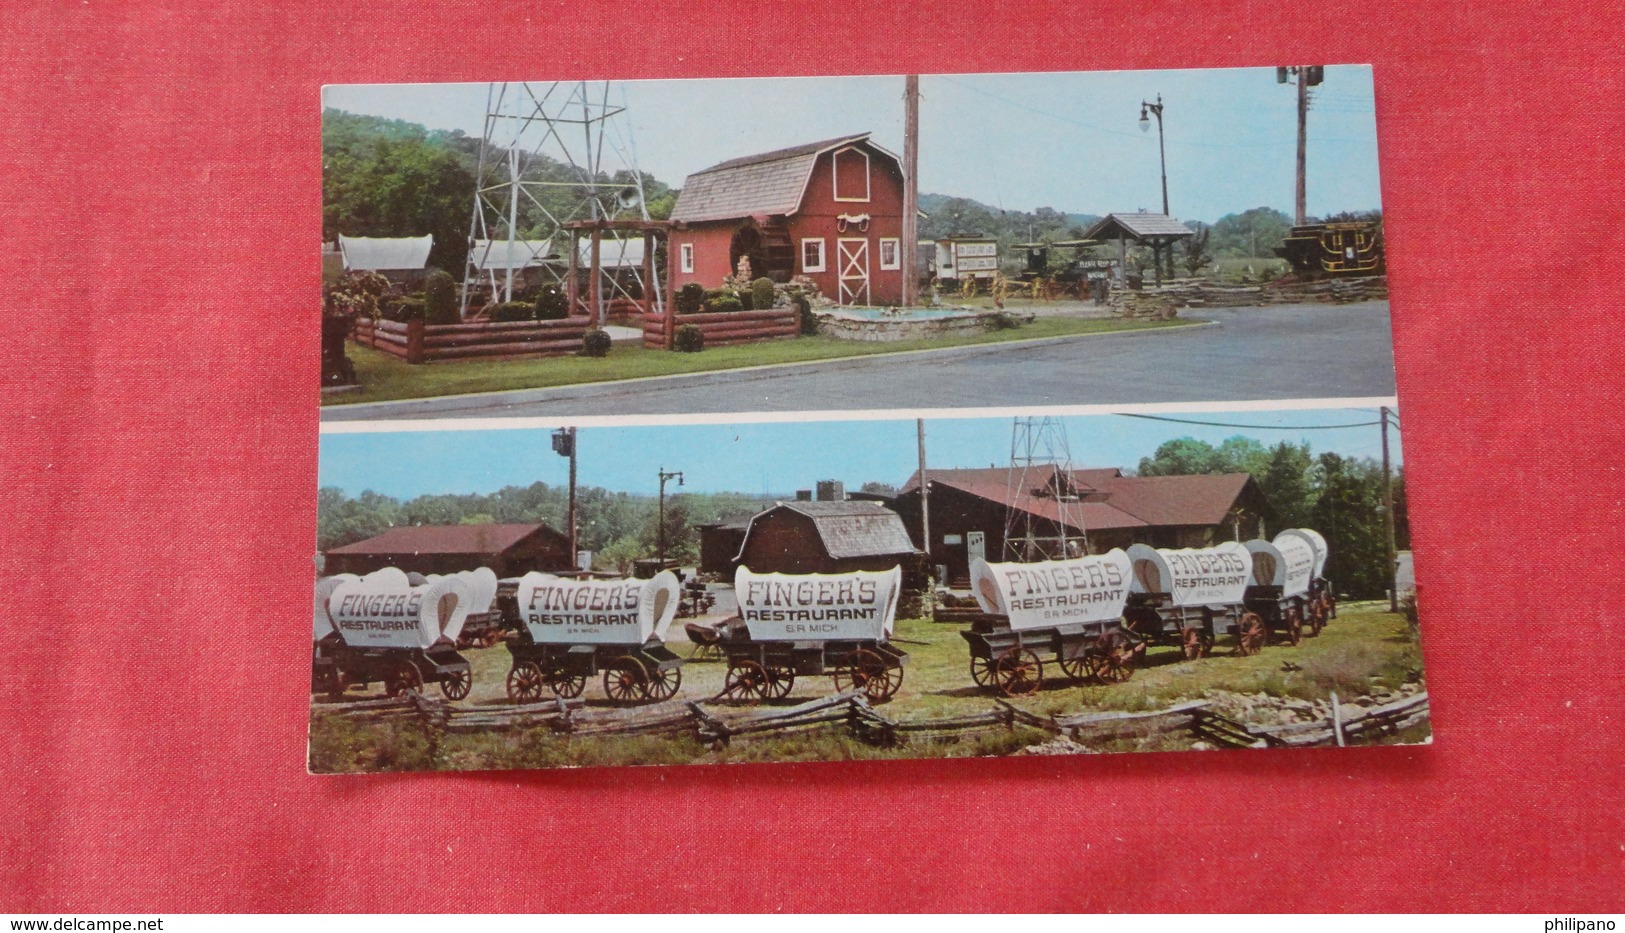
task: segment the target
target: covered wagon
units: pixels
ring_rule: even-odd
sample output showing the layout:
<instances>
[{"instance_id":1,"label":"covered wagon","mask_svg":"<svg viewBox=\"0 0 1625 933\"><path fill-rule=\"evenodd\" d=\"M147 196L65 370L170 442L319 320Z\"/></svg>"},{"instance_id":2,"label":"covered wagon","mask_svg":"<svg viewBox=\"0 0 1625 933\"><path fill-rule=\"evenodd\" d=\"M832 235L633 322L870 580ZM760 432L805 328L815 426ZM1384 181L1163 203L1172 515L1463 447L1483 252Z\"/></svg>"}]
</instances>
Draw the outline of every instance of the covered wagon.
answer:
<instances>
[{"instance_id":1,"label":"covered wagon","mask_svg":"<svg viewBox=\"0 0 1625 933\"><path fill-rule=\"evenodd\" d=\"M1228 541L1208 548L1161 549L1135 543L1126 551L1132 566L1131 590L1124 612L1124 627L1132 635L1151 643L1177 645L1188 659L1202 658L1211 650L1217 638L1233 634L1237 639L1237 653L1245 656L1258 652L1267 636L1263 621L1244 607L1245 593L1251 577L1252 555L1244 544Z\"/></svg>"},{"instance_id":2,"label":"covered wagon","mask_svg":"<svg viewBox=\"0 0 1625 933\"><path fill-rule=\"evenodd\" d=\"M507 643L513 662L506 681L507 694L515 703L540 701L546 690L562 698L580 697L588 679L601 673L606 695L616 703L655 702L671 698L680 687L682 660L664 644L664 637L677 612L680 590L676 575L667 570L649 579L570 579L532 571L516 581L511 603L504 601L517 616L509 626L515 630Z\"/></svg>"},{"instance_id":3,"label":"covered wagon","mask_svg":"<svg viewBox=\"0 0 1625 933\"><path fill-rule=\"evenodd\" d=\"M961 635L969 645L971 677L977 684L1009 697L1035 693L1042 685L1046 658L1071 679L1091 678L1102 683L1117 683L1131 678L1138 644L1122 627L1122 615L1131 587L1131 561L1121 548L1102 554L1062 560L1025 563L991 563L978 559L971 566L972 588L982 612Z\"/></svg>"},{"instance_id":4,"label":"covered wagon","mask_svg":"<svg viewBox=\"0 0 1625 933\"><path fill-rule=\"evenodd\" d=\"M740 615L718 626L716 644L728 662L723 694L740 699L779 699L789 694L797 676L831 675L836 690L857 689L878 703L893 696L902 683L907 654L891 644L902 579L901 569L823 574L757 574L742 566L735 573L735 593Z\"/></svg>"},{"instance_id":5,"label":"covered wagon","mask_svg":"<svg viewBox=\"0 0 1625 933\"><path fill-rule=\"evenodd\" d=\"M1325 538L1318 532L1306 527L1282 530L1281 535L1295 535L1305 538L1315 550L1315 561L1310 587L1310 607L1311 617L1309 621L1310 634L1317 635L1327 622L1336 617L1336 599L1331 582L1324 576L1329 554L1329 547Z\"/></svg>"},{"instance_id":6,"label":"covered wagon","mask_svg":"<svg viewBox=\"0 0 1625 933\"><path fill-rule=\"evenodd\" d=\"M1307 538L1294 534L1280 533L1273 541L1255 540L1245 543L1252 556L1252 573L1245 595L1246 608L1260 617L1269 632L1282 638L1293 646L1301 641L1304 625L1310 618L1310 587L1314 574L1316 551Z\"/></svg>"},{"instance_id":7,"label":"covered wagon","mask_svg":"<svg viewBox=\"0 0 1625 933\"><path fill-rule=\"evenodd\" d=\"M363 576L345 574L321 579L316 582L312 689L338 697L352 686L382 683L390 697L407 690L420 691L426 683L437 683L447 699L459 700L467 697L472 685L471 667L455 648L468 609L470 596L467 582L456 575L414 585L405 572L391 566Z\"/></svg>"}]
</instances>

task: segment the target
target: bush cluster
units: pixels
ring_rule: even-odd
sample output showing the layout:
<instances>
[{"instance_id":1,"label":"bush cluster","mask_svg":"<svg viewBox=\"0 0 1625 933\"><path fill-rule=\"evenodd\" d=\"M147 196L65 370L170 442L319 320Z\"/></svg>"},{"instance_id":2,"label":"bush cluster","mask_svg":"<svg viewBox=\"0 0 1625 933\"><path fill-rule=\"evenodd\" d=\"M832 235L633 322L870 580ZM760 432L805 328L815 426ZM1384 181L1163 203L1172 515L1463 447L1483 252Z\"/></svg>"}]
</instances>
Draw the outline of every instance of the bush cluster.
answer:
<instances>
[{"instance_id":1,"label":"bush cluster","mask_svg":"<svg viewBox=\"0 0 1625 933\"><path fill-rule=\"evenodd\" d=\"M811 302L805 295L795 291L791 296L791 303L798 310L799 332L801 336L816 336L819 332L819 321L812 311Z\"/></svg>"},{"instance_id":2,"label":"bush cluster","mask_svg":"<svg viewBox=\"0 0 1625 933\"><path fill-rule=\"evenodd\" d=\"M677 310L679 314L692 314L700 312L707 298L707 292L700 284L691 282L683 286L678 290L676 298Z\"/></svg>"},{"instance_id":3,"label":"bush cluster","mask_svg":"<svg viewBox=\"0 0 1625 933\"><path fill-rule=\"evenodd\" d=\"M389 296L380 300L378 304L379 316L388 321L402 323L426 318L426 304L424 299L410 296Z\"/></svg>"},{"instance_id":4,"label":"bush cluster","mask_svg":"<svg viewBox=\"0 0 1625 933\"><path fill-rule=\"evenodd\" d=\"M532 321L536 319L536 305L530 302L518 301L511 301L489 305L485 310L487 316L490 321L503 323Z\"/></svg>"},{"instance_id":5,"label":"bush cluster","mask_svg":"<svg viewBox=\"0 0 1625 933\"><path fill-rule=\"evenodd\" d=\"M706 304L707 311L714 313L733 313L747 309L740 297L730 293L709 299Z\"/></svg>"},{"instance_id":6,"label":"bush cluster","mask_svg":"<svg viewBox=\"0 0 1625 933\"><path fill-rule=\"evenodd\" d=\"M595 327L587 331L583 338L582 356L601 358L607 356L611 348L611 337L605 330Z\"/></svg>"},{"instance_id":7,"label":"bush cluster","mask_svg":"<svg viewBox=\"0 0 1625 933\"><path fill-rule=\"evenodd\" d=\"M536 295L535 304L535 319L540 320L563 320L569 315L568 296L557 284L549 284L541 288Z\"/></svg>"},{"instance_id":8,"label":"bush cluster","mask_svg":"<svg viewBox=\"0 0 1625 933\"><path fill-rule=\"evenodd\" d=\"M775 301L775 287L773 282L764 276L754 280L750 285L751 303L752 307L757 310L767 310L773 308Z\"/></svg>"},{"instance_id":9,"label":"bush cluster","mask_svg":"<svg viewBox=\"0 0 1625 933\"><path fill-rule=\"evenodd\" d=\"M674 349L680 352L691 353L702 351L704 346L704 334L699 326L691 324L678 326L674 336Z\"/></svg>"}]
</instances>

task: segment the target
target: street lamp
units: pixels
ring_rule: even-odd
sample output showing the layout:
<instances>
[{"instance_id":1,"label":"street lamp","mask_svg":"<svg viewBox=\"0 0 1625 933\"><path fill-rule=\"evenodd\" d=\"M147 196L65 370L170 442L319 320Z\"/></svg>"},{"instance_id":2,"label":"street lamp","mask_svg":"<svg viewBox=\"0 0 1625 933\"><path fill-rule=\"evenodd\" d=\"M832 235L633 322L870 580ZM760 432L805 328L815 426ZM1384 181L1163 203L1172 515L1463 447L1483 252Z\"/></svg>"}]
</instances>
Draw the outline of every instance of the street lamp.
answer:
<instances>
[{"instance_id":1,"label":"street lamp","mask_svg":"<svg viewBox=\"0 0 1625 933\"><path fill-rule=\"evenodd\" d=\"M671 479L675 478L680 488L684 483L683 473L679 471L668 472L661 467L659 473L658 539L657 548L657 559L661 568L664 569L665 559L665 540L664 503L666 483Z\"/></svg>"},{"instance_id":2,"label":"street lamp","mask_svg":"<svg viewBox=\"0 0 1625 933\"><path fill-rule=\"evenodd\" d=\"M1154 103L1142 100L1142 108L1139 120L1139 126L1142 132L1149 132L1151 115L1156 116L1159 140L1159 159L1161 174L1162 211L1165 216L1171 216L1168 197L1163 119L1164 104L1159 92ZM1171 243L1167 263L1169 276L1172 277L1172 256ZM1161 248L1157 247L1159 261Z\"/></svg>"}]
</instances>

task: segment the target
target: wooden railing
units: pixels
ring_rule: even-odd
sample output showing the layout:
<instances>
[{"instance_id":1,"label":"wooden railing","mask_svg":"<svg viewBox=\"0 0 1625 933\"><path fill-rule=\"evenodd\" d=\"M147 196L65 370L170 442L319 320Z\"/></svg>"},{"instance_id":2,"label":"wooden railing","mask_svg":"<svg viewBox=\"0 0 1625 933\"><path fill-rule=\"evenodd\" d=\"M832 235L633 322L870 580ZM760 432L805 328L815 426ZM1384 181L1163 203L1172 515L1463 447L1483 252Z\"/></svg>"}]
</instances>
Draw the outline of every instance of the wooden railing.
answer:
<instances>
[{"instance_id":1,"label":"wooden railing","mask_svg":"<svg viewBox=\"0 0 1625 933\"><path fill-rule=\"evenodd\" d=\"M704 335L705 348L771 339L796 337L799 332L799 312L794 308L761 311L685 314L677 314L673 328L691 324L699 327ZM665 349L665 318L661 315L649 314L643 316L643 344L646 348Z\"/></svg>"},{"instance_id":2,"label":"wooden railing","mask_svg":"<svg viewBox=\"0 0 1625 933\"><path fill-rule=\"evenodd\" d=\"M412 364L443 360L470 358L565 355L580 351L585 333L593 326L589 319L578 317L563 320L507 323L485 322L445 325L429 325L418 319L403 323L379 319L357 318L352 336L358 343L386 352Z\"/></svg>"}]
</instances>

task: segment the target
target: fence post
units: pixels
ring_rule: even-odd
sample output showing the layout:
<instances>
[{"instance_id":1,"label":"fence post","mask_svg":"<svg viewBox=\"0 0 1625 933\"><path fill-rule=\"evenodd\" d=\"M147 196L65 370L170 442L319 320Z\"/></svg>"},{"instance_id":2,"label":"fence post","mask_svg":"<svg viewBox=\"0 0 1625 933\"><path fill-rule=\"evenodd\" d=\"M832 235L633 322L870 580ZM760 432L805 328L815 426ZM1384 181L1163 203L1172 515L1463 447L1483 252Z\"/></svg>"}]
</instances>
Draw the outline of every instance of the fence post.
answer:
<instances>
[{"instance_id":1,"label":"fence post","mask_svg":"<svg viewBox=\"0 0 1625 933\"><path fill-rule=\"evenodd\" d=\"M407 322L407 339L406 362L410 364L418 364L424 361L424 345L425 323L422 318L413 318Z\"/></svg>"}]
</instances>

